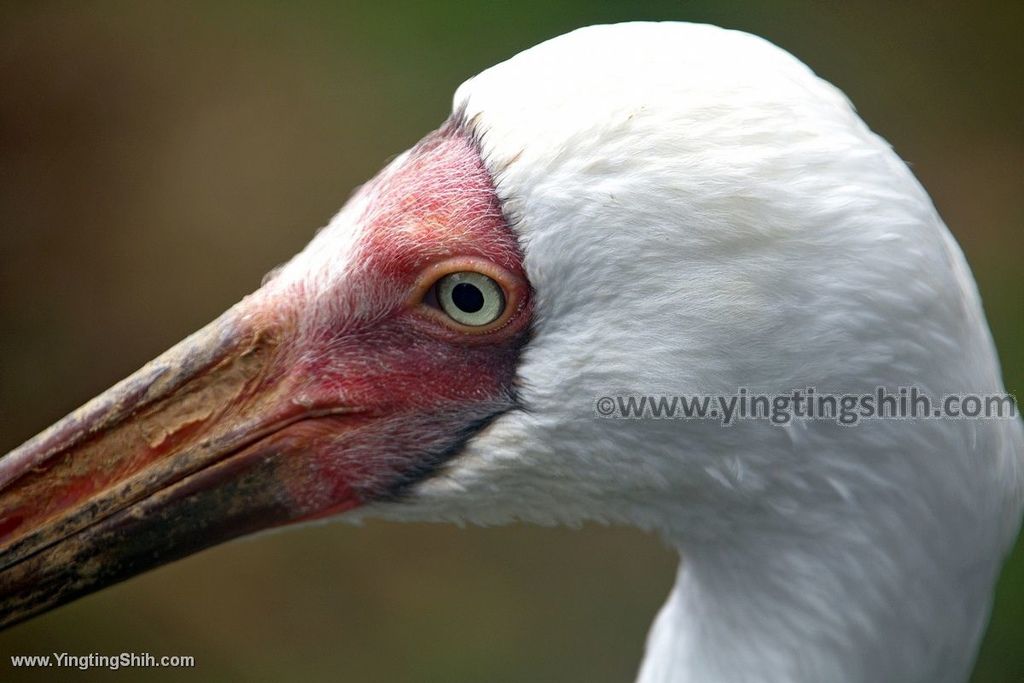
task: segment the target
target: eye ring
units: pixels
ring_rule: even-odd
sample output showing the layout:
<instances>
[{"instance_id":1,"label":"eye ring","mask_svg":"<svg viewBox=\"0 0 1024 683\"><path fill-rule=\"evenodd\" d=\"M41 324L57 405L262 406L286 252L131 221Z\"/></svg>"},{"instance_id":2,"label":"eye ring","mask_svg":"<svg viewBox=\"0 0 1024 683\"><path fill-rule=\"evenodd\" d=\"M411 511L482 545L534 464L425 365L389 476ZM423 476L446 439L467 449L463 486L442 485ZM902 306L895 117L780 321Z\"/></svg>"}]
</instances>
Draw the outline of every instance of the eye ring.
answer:
<instances>
[{"instance_id":1,"label":"eye ring","mask_svg":"<svg viewBox=\"0 0 1024 683\"><path fill-rule=\"evenodd\" d=\"M476 328L488 325L501 317L506 307L506 298L501 285L488 275L475 271L460 271L445 275L438 280L433 287L433 293L441 311L458 324Z\"/></svg>"},{"instance_id":2,"label":"eye ring","mask_svg":"<svg viewBox=\"0 0 1024 683\"><path fill-rule=\"evenodd\" d=\"M459 334L467 343L476 338L480 341L494 339L496 335L502 338L521 329L520 321L524 311L529 309L529 286L522 276L503 267L490 260L474 256L456 256L432 263L423 269L417 278L408 300L408 305L415 309L421 317L432 323L444 326L451 333ZM471 277L480 276L494 283L501 293L504 304L498 316L488 323L477 325L465 324L445 311L439 298L439 285L448 275L471 273ZM451 284L461 284L456 279Z\"/></svg>"}]
</instances>

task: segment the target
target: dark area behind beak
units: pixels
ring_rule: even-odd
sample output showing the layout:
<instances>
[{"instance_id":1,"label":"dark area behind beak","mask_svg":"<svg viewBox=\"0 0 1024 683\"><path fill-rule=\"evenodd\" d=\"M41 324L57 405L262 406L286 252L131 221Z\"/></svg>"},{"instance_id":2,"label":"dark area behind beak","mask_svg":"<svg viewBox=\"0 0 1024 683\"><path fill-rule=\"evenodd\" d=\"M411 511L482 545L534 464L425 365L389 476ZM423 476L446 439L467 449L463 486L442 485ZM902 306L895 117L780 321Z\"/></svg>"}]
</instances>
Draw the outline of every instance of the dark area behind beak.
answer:
<instances>
[{"instance_id":1,"label":"dark area behind beak","mask_svg":"<svg viewBox=\"0 0 1024 683\"><path fill-rule=\"evenodd\" d=\"M286 383L273 370L279 344L273 327L244 314L245 302L0 460L0 627L10 625L133 575L235 537L316 514L323 501L298 498L293 492L315 490L316 471L291 455L303 446L288 427L307 419L337 412L295 405L288 400ZM345 495L332 502L336 511L356 503Z\"/></svg>"}]
</instances>

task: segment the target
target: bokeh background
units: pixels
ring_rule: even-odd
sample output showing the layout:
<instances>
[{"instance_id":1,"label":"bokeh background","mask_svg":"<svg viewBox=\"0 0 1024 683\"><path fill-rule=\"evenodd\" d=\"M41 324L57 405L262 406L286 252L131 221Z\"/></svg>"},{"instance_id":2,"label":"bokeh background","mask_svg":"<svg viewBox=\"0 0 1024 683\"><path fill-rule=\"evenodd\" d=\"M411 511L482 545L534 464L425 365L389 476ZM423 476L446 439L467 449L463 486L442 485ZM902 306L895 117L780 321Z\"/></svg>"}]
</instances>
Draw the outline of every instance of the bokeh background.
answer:
<instances>
[{"instance_id":1,"label":"bokeh background","mask_svg":"<svg viewBox=\"0 0 1024 683\"><path fill-rule=\"evenodd\" d=\"M1023 3L624 2L522 0L500 3L448 2L13 2L0 1L0 453L13 447L201 325L259 284L262 274L298 250L344 201L352 188L447 117L452 92L462 79L539 41L585 24L643 18L705 21L759 33L794 53L850 95L864 118L910 162L968 255L980 285L1011 392L1024 390L1021 242L1024 224ZM361 529L334 524L236 542L146 575L0 635L0 680L55 680L52 672L11 670L11 653L135 651L196 656L199 669L121 673L120 680L573 681L627 681L634 675L648 624L670 587L676 558L654 538L626 529L588 528L578 531L516 527L490 530L375 523ZM1005 573L974 681L1024 681L1024 553L1018 551ZM62 672L58 680L111 680L109 671Z\"/></svg>"}]
</instances>

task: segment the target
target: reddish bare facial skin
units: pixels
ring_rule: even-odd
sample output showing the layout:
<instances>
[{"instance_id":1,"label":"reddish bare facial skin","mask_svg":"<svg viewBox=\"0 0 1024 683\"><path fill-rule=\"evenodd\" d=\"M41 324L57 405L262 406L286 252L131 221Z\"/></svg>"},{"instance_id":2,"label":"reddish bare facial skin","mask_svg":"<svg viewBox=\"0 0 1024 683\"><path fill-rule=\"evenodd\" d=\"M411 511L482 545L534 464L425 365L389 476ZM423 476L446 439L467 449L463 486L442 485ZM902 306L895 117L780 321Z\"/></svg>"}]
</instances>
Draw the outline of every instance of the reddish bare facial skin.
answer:
<instances>
[{"instance_id":1,"label":"reddish bare facial skin","mask_svg":"<svg viewBox=\"0 0 1024 683\"><path fill-rule=\"evenodd\" d=\"M208 546L267 527L336 514L372 500L394 499L444 465L473 435L502 413L515 408L514 383L516 363L528 335L532 303L517 241L506 220L474 140L456 120L426 138L401 161L362 189L364 212L352 226L334 226L317 240L318 248L350 250L295 278L274 278L211 325L0 461L0 625L13 623L124 578ZM494 278L503 288L508 310L493 324L476 330L454 323L428 301L431 286L442 274L473 269ZM357 235L332 235L332 228L357 230Z\"/></svg>"},{"instance_id":2,"label":"reddish bare facial skin","mask_svg":"<svg viewBox=\"0 0 1024 683\"><path fill-rule=\"evenodd\" d=\"M457 124L449 124L414 147L401 167L363 189L373 198L351 261L352 267L325 290L302 286L307 316L313 308L319 324L303 327L305 333L283 362L296 382L294 393L313 405L342 405L357 408L366 419L342 432L328 428L306 438L316 446L315 466L322 470L323 490L292 492L299 499L331 499L331 490L351 488L362 502L398 492L401 487L428 474L486 420L514 407L513 383L518 356L527 336L531 310L530 295L519 246L506 220L474 140ZM445 271L482 268L500 272L510 310L500 327L482 332L459 329L440 312L423 303L427 290ZM294 428L314 432L323 426L305 423Z\"/></svg>"}]
</instances>

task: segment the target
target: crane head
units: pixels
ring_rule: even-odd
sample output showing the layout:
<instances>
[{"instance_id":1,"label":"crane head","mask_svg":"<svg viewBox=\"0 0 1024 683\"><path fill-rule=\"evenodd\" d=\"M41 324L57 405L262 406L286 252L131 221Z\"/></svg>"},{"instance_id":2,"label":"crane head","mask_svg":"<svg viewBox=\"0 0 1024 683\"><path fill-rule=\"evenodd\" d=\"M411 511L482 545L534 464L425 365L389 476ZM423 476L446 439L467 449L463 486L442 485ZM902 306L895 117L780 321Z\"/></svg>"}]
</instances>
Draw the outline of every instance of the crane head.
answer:
<instances>
[{"instance_id":1,"label":"crane head","mask_svg":"<svg viewBox=\"0 0 1024 683\"><path fill-rule=\"evenodd\" d=\"M454 122L431 135L360 190L337 220L294 261L267 278L262 287L204 328L0 461L0 612L8 623L156 565L254 530L337 514L369 502L400 498L408 487L437 470L475 434L516 405L513 380L517 356L528 333L532 307L518 243L507 225L473 139Z\"/></svg>"},{"instance_id":2,"label":"crane head","mask_svg":"<svg viewBox=\"0 0 1024 683\"><path fill-rule=\"evenodd\" d=\"M585 28L548 41L478 75L457 90L451 119L363 186L307 247L223 316L0 461L0 625L18 621L151 567L262 529L328 517L547 523L601 521L657 529L681 547L726 600L755 584L789 591L789 576L824 577L820 595L842 596L878 619L848 615L853 625L887 619L908 578L942 573L933 583L975 597L963 632L977 636L996 572L1020 521L1020 421L882 420L854 429L818 420L781 426L751 420L725 428L715 420L607 420L595 415L595 400L632 393L727 396L746 386L771 394L812 386L849 393L920 384L934 393L1002 391L997 360L968 266L922 188L892 150L865 126L843 95L790 55L753 36L704 25L637 23ZM786 593L815 625L848 610ZM870 576L873 602L852 599ZM763 581L745 574L756 566L773 575Z\"/></svg>"}]
</instances>

